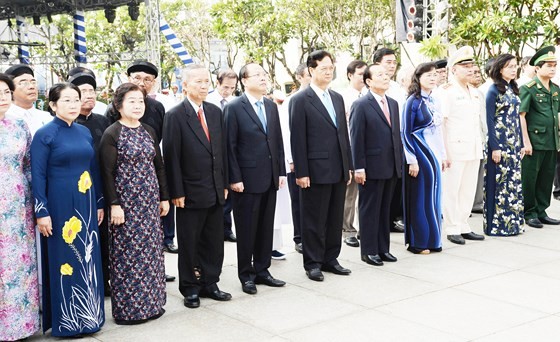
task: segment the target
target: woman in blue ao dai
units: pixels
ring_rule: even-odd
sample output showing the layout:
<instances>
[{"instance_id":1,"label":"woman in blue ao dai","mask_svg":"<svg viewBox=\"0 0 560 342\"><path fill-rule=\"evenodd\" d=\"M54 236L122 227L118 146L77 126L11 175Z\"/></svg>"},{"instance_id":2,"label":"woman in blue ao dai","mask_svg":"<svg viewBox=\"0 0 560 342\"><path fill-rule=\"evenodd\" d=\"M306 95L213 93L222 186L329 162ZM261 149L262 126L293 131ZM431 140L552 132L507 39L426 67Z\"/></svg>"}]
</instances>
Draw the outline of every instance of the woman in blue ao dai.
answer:
<instances>
[{"instance_id":1,"label":"woman in blue ao dai","mask_svg":"<svg viewBox=\"0 0 560 342\"><path fill-rule=\"evenodd\" d=\"M408 246L408 250L413 253L427 254L431 252L438 252L442 250L441 235L441 172L444 168L446 158L445 149L441 127L443 120L437 105L431 95L432 90L437 86L436 64L432 63L423 63L416 68L409 91L409 95L403 113L402 126L402 138L406 161L403 174L404 216L405 228L405 242Z\"/></svg>"},{"instance_id":2,"label":"woman in blue ao dai","mask_svg":"<svg viewBox=\"0 0 560 342\"><path fill-rule=\"evenodd\" d=\"M104 323L104 300L99 241L98 222L102 222L104 205L99 186L99 174L94 151L92 136L87 128L73 122L78 117L81 105L79 88L69 83L61 83L53 86L49 91L49 105L56 115L53 121L40 128L34 136L31 147L32 185L38 229L42 235L41 240L43 283L43 332L52 328L51 335L65 337L93 333L99 330Z\"/></svg>"}]
</instances>

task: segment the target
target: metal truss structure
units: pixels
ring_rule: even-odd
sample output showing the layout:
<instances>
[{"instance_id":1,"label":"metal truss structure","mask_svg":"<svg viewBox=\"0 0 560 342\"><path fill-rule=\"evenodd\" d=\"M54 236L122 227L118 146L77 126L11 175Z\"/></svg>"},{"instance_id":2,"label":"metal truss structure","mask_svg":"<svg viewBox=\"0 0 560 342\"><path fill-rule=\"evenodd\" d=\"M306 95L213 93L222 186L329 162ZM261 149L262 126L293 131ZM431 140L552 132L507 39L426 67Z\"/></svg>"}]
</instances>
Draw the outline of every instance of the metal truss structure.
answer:
<instances>
[{"instance_id":1,"label":"metal truss structure","mask_svg":"<svg viewBox=\"0 0 560 342\"><path fill-rule=\"evenodd\" d=\"M423 7L422 20L423 26L422 30L424 39L437 35L441 35L446 42L447 40L447 31L449 23L449 5L448 0L423 0Z\"/></svg>"},{"instance_id":2,"label":"metal truss structure","mask_svg":"<svg viewBox=\"0 0 560 342\"><path fill-rule=\"evenodd\" d=\"M77 10L91 11L105 9L113 9L117 7L128 5L137 5L144 0L141 0L0 0L0 20L12 20L17 15L29 18L54 15L59 14L67 14L71 15ZM145 0L146 12L146 51L135 51L134 53L124 52L117 55L87 55L88 63L98 63L120 61L131 61L135 59L145 59L149 60L159 68L160 64L160 43L159 12L159 0ZM49 65L74 63L66 56L30 56L30 62L35 65ZM16 59L13 60L5 58L0 60L0 64L9 63L19 63Z\"/></svg>"}]
</instances>

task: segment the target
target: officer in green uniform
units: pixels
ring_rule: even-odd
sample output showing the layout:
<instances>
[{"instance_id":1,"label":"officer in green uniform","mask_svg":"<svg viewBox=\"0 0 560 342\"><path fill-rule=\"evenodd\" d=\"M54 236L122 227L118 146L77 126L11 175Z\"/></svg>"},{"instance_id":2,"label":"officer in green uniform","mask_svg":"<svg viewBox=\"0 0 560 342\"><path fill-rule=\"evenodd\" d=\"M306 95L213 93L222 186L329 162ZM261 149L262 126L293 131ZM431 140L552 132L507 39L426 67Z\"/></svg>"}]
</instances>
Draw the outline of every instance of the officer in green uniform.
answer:
<instances>
[{"instance_id":1,"label":"officer in green uniform","mask_svg":"<svg viewBox=\"0 0 560 342\"><path fill-rule=\"evenodd\" d=\"M558 133L559 128L558 115L560 104L560 88L550 80L555 76L557 64L554 47L550 46L540 49L531 59L529 63L536 68L536 77L521 87L520 92L521 105L519 110L523 135L525 157L522 161L522 181L525 210L525 218L528 225L535 228L542 228L544 224L559 225L560 220L549 218L545 211L549 207L556 164L557 152L560 148Z\"/></svg>"}]
</instances>

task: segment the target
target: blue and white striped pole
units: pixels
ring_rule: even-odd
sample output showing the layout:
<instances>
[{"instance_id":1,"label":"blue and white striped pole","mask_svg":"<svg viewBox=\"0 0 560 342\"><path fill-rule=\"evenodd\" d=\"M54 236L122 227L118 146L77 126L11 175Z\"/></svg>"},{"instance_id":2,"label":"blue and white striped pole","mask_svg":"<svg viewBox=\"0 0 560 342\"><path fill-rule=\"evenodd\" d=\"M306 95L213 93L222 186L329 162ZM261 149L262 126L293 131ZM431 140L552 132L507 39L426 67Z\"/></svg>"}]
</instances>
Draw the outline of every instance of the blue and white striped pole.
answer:
<instances>
[{"instance_id":1,"label":"blue and white striped pole","mask_svg":"<svg viewBox=\"0 0 560 342\"><path fill-rule=\"evenodd\" d=\"M168 42L184 64L189 64L193 63L193 59L186 50L184 46L170 27L163 17L160 17L160 30L166 38Z\"/></svg>"},{"instance_id":2,"label":"blue and white striped pole","mask_svg":"<svg viewBox=\"0 0 560 342\"><path fill-rule=\"evenodd\" d=\"M73 17L74 37L74 57L78 64L87 64L87 59L86 55L87 51L86 43L85 26L85 12L77 9Z\"/></svg>"},{"instance_id":3,"label":"blue and white striped pole","mask_svg":"<svg viewBox=\"0 0 560 342\"><path fill-rule=\"evenodd\" d=\"M16 18L17 29L19 42L18 49L18 56L21 64L28 64L30 63L29 59L30 55L29 51L29 47L27 44L28 41L27 28L24 17L18 15Z\"/></svg>"}]
</instances>

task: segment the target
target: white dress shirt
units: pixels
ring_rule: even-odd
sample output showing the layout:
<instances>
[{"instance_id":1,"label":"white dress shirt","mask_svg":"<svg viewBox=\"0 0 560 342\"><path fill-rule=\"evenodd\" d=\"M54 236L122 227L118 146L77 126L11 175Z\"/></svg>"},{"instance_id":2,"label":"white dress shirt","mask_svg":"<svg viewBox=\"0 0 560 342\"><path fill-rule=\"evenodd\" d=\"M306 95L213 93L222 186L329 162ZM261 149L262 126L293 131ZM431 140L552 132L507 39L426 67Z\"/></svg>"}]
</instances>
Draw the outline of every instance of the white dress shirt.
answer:
<instances>
[{"instance_id":1,"label":"white dress shirt","mask_svg":"<svg viewBox=\"0 0 560 342\"><path fill-rule=\"evenodd\" d=\"M32 137L37 130L53 119L49 112L43 111L33 107L29 109L25 109L16 105L12 103L10 107L6 113L6 117L14 119L23 119L27 124Z\"/></svg>"}]
</instances>

